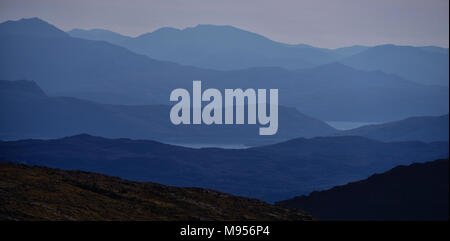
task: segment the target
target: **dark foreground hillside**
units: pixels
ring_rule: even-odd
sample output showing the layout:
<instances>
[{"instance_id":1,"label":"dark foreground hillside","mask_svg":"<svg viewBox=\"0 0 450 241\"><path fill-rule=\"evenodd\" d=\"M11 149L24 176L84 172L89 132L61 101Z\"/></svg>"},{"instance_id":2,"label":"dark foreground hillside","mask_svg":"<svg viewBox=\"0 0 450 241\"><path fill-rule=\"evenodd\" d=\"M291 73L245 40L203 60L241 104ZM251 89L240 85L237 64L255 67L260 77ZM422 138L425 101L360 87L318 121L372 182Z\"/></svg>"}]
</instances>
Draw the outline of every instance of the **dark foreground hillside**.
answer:
<instances>
[{"instance_id":1,"label":"dark foreground hillside","mask_svg":"<svg viewBox=\"0 0 450 241\"><path fill-rule=\"evenodd\" d=\"M115 177L80 171L70 171L0 162L0 220L302 220L306 221L313 219L302 212L274 206L258 200L240 197L206 189L194 188L176 188L153 183L140 183L123 180Z\"/></svg>"},{"instance_id":2,"label":"dark foreground hillside","mask_svg":"<svg viewBox=\"0 0 450 241\"><path fill-rule=\"evenodd\" d=\"M436 160L438 161L417 164L413 164L409 166L400 166L382 174L377 174L372 176L367 179L342 186L338 186L326 191L314 192L307 196L303 196L280 202L278 204L289 207L293 207L307 211L319 219L326 220L449 220L449 159Z\"/></svg>"}]
</instances>

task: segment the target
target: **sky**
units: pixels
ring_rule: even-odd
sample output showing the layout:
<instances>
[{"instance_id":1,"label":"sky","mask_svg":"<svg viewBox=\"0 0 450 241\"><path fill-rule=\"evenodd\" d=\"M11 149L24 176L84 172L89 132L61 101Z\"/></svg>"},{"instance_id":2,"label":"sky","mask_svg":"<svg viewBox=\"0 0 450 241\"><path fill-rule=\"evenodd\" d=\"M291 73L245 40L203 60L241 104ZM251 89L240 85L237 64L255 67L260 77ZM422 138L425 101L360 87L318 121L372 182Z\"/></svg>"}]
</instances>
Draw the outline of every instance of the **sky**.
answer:
<instances>
[{"instance_id":1,"label":"sky","mask_svg":"<svg viewBox=\"0 0 450 241\"><path fill-rule=\"evenodd\" d=\"M263 35L275 41L294 44L309 44L317 47L334 48L355 45L376 45L389 43L401 45L412 45L417 46L434 45L449 48L449 0L0 0L0 22L32 17L38 17L65 31L75 28L89 29L96 28L106 29L130 36L134 36L153 31L161 27L185 28L203 24L229 25Z\"/></svg>"}]
</instances>

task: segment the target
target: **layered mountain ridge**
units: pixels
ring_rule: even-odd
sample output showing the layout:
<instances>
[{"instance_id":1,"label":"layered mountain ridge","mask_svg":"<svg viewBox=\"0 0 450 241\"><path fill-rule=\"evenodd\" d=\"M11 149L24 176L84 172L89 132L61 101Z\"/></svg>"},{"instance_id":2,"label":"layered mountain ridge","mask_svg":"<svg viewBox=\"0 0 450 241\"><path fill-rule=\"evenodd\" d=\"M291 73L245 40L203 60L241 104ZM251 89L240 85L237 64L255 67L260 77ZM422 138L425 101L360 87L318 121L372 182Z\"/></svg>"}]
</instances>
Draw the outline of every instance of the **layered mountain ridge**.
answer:
<instances>
[{"instance_id":1,"label":"layered mountain ridge","mask_svg":"<svg viewBox=\"0 0 450 241\"><path fill-rule=\"evenodd\" d=\"M234 149L206 148L196 149L170 145L148 140L111 139L86 135L77 135L71 137L47 140L0 141L0 161L4 161L66 169L74 169L102 173L136 181L148 181L177 186L193 186L218 190L235 195L245 196L270 201L277 201L318 190L322 190L365 178L374 173L386 171L395 166L427 161L448 157L448 142L425 143L416 141L385 143L361 137L348 136L336 137L299 138L277 144L246 149Z\"/></svg>"},{"instance_id":2,"label":"layered mountain ridge","mask_svg":"<svg viewBox=\"0 0 450 241\"><path fill-rule=\"evenodd\" d=\"M59 138L84 133L88 133L92 135L115 138L129 138L148 139L178 143L214 143L219 144L232 143L236 145L247 145L266 144L298 137L309 137L330 135L338 131L321 121L298 112L296 109L279 106L279 128L277 134L270 136L259 136L259 125L175 125L171 123L169 116L171 105L109 105L68 97L49 97L32 81L0 81L0 140L11 140L33 138L47 139L52 138Z\"/></svg>"},{"instance_id":3,"label":"layered mountain ridge","mask_svg":"<svg viewBox=\"0 0 450 241\"><path fill-rule=\"evenodd\" d=\"M25 29L21 35L10 34L12 31L3 31L0 35L0 79L12 80L23 79L34 80L47 93L52 96L70 96L110 104L168 104L168 97L173 89L179 88L192 89L192 80L202 80L205 88L213 87L218 89L231 88L278 88L280 92L279 104L290 107L294 107L304 114L328 121L361 121L376 122L402 119L412 116L439 115L448 114L448 87L424 85L409 81L397 76L375 71L359 71L336 64L299 71L273 67L259 67L230 71L220 71L181 65L169 62L155 60L143 55L137 54L125 48L102 41L87 40L68 36L49 37L39 37L33 29L36 24L48 24L42 21L14 21L16 28ZM304 47L290 47L288 48L308 49ZM42 32L43 36L52 35ZM326 75L323 68L328 69Z\"/></svg>"},{"instance_id":4,"label":"layered mountain ridge","mask_svg":"<svg viewBox=\"0 0 450 241\"><path fill-rule=\"evenodd\" d=\"M293 69L308 68L337 61L360 70L381 70L390 74L395 74L409 80L425 84L443 85L448 86L449 76L448 66L449 62L448 48L442 48L434 46L428 46L418 47L387 44L372 47L364 46L353 46L334 49L319 48L303 44L293 45L276 42L257 34L230 26L206 25L199 25L183 29L178 29L166 27L134 38L130 37L124 37L107 30L75 30L67 32L72 36L88 39L108 41L153 58L170 61L193 66L223 70L231 70L264 66L275 66Z\"/></svg>"}]
</instances>

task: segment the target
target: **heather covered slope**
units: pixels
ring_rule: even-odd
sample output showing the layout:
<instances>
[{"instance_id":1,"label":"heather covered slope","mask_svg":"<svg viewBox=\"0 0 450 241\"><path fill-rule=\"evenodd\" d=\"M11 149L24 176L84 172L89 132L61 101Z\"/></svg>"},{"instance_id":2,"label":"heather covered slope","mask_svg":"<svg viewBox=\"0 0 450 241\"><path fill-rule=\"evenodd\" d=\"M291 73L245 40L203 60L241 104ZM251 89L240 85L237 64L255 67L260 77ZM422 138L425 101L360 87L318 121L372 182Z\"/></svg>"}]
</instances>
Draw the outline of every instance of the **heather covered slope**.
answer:
<instances>
[{"instance_id":1,"label":"heather covered slope","mask_svg":"<svg viewBox=\"0 0 450 241\"><path fill-rule=\"evenodd\" d=\"M290 220L305 221L312 220L312 217L302 212L268 204L259 200L233 196L228 194L207 189L193 188L179 188L166 186L154 183L140 183L128 181L114 177L81 171L65 171L42 167L33 167L2 162L0 162L0 220L76 220L80 221L93 220L169 220L174 221L213 220L220 221L231 220L235 221L254 220Z\"/></svg>"},{"instance_id":2,"label":"heather covered slope","mask_svg":"<svg viewBox=\"0 0 450 241\"><path fill-rule=\"evenodd\" d=\"M78 135L65 138L50 140L27 140L0 142L0 161L6 161L66 169L74 169L101 173L137 181L148 181L177 186L190 186L214 189L232 194L272 201L282 200L301 194L306 194L315 190L322 190L365 178L374 173L386 171L398 165L428 161L448 157L448 142L425 143L421 142L403 142L385 143L360 137L320 137L309 139L301 138L273 145L247 149L229 149L209 148L195 149L176 146L146 140L110 139L85 135Z\"/></svg>"},{"instance_id":3,"label":"heather covered slope","mask_svg":"<svg viewBox=\"0 0 450 241\"><path fill-rule=\"evenodd\" d=\"M400 166L381 174L376 174L362 181L354 182L327 190L318 192L313 192L307 196L302 196L287 200L278 202L279 205L301 209L309 212L317 218L324 220L449 220L449 159L441 159L436 161L423 163L416 163L409 166Z\"/></svg>"}]
</instances>

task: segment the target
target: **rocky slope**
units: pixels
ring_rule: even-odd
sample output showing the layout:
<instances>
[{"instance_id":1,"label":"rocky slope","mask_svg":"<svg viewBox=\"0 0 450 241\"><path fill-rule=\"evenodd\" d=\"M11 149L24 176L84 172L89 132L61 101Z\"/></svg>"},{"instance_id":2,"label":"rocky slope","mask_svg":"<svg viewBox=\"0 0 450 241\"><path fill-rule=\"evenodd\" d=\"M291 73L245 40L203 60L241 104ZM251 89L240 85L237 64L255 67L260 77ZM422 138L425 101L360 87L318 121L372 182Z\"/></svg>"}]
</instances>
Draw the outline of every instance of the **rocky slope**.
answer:
<instances>
[{"instance_id":1,"label":"rocky slope","mask_svg":"<svg viewBox=\"0 0 450 241\"><path fill-rule=\"evenodd\" d=\"M0 162L0 220L174 220L300 220L312 220L312 217L302 212L275 206L258 200L235 196L207 189L193 188L179 188L166 186L154 183L141 183L128 181L114 177L81 171L64 171L56 169Z\"/></svg>"}]
</instances>

